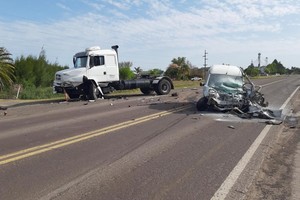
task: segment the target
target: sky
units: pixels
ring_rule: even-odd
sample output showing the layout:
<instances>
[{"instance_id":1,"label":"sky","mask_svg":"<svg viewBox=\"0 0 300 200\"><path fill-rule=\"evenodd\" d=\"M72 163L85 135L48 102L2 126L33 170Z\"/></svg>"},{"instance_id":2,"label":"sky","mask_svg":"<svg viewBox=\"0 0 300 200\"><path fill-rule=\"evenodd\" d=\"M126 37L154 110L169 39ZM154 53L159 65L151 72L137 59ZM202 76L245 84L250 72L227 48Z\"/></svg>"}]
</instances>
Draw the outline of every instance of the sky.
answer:
<instances>
[{"instance_id":1,"label":"sky","mask_svg":"<svg viewBox=\"0 0 300 200\"><path fill-rule=\"evenodd\" d=\"M251 64L258 65L258 53L261 53L261 65L270 64L275 58L286 67L300 67L300 0L294 0L172 0L52 0L12 0L6 1L2 0L0 10L0 47L5 47L15 59L21 56L38 56L42 49L46 50L46 55L49 62L72 67L72 57L77 52L84 51L87 47L99 46L103 49L109 48L113 45L119 45L119 62L131 61L134 67L140 67L144 70L158 68L164 70L168 67L173 58L184 57L195 67L204 67L204 52L207 51L207 66L223 63L240 66L245 68Z\"/></svg>"}]
</instances>

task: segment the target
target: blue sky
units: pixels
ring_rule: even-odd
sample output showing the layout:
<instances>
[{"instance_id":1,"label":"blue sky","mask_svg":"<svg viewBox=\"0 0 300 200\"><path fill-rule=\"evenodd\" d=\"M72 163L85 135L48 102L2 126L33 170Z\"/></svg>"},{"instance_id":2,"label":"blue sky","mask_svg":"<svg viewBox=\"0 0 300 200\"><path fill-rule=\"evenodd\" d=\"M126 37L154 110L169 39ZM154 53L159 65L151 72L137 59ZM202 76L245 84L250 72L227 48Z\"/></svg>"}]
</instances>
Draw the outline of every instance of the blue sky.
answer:
<instances>
[{"instance_id":1,"label":"blue sky","mask_svg":"<svg viewBox=\"0 0 300 200\"><path fill-rule=\"evenodd\" d=\"M113 45L118 44L119 48L120 61L131 61L135 67L140 67L144 70L159 68L165 70L173 58L186 57L194 66L203 67L204 62L203 57L205 49L208 53L208 65L224 63L246 67L253 61L256 66L258 62L258 53L261 53L261 64L272 62L275 58L286 67L300 67L300 6L300 0L199 0L195 1L183 0L174 1L168 0L49 0L11 0L1 2L0 13L0 46L4 47L12 54L13 58L30 55L37 56L43 47L50 62L57 62L62 65L72 66L72 56L77 52L91 46L99 46L103 48L109 48Z\"/></svg>"}]
</instances>

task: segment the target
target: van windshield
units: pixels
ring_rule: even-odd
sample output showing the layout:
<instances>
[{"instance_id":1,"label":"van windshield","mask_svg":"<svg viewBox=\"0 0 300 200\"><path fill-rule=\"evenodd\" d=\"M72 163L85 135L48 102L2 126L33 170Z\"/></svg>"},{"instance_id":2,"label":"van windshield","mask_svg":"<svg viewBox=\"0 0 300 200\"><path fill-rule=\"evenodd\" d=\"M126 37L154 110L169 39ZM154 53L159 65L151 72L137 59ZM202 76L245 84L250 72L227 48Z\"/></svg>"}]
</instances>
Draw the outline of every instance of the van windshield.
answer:
<instances>
[{"instance_id":1,"label":"van windshield","mask_svg":"<svg viewBox=\"0 0 300 200\"><path fill-rule=\"evenodd\" d=\"M87 56L84 56L80 57L76 57L75 63L74 64L74 68L85 68L87 64Z\"/></svg>"},{"instance_id":2,"label":"van windshield","mask_svg":"<svg viewBox=\"0 0 300 200\"><path fill-rule=\"evenodd\" d=\"M231 93L235 93L239 91L244 91L242 90L243 82L243 77L239 76L233 76L221 74L210 74L208 85L208 86L213 88L217 90L219 92Z\"/></svg>"}]
</instances>

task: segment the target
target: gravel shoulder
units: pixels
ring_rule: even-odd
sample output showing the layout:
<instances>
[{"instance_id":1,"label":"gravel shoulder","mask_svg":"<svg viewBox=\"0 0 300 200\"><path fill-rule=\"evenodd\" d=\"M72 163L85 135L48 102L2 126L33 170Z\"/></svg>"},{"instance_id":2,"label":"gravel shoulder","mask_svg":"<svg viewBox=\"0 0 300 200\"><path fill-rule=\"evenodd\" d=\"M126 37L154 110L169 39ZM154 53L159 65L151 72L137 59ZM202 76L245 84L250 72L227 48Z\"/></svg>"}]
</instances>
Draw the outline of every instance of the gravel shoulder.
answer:
<instances>
[{"instance_id":1,"label":"gravel shoulder","mask_svg":"<svg viewBox=\"0 0 300 200\"><path fill-rule=\"evenodd\" d=\"M257 199L272 200L276 199L280 200L299 199L299 194L300 182L298 181L300 177L299 170L300 150L299 152L300 138L300 127L299 123L300 117L300 106L299 91L297 97L293 100L291 114L293 118L292 122L287 118L281 126L281 132L276 138L274 143L269 148L268 154L266 155L262 164L255 178L246 195L246 200L259 200Z\"/></svg>"}]
</instances>

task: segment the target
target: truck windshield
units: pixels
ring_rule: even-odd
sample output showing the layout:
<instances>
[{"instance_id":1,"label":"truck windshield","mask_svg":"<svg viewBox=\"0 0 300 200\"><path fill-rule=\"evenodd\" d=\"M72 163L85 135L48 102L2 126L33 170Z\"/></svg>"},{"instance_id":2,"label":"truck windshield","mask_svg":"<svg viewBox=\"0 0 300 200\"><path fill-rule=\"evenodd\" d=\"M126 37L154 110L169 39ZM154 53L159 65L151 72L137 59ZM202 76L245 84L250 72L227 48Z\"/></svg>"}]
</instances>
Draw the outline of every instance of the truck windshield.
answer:
<instances>
[{"instance_id":1,"label":"truck windshield","mask_svg":"<svg viewBox=\"0 0 300 200\"><path fill-rule=\"evenodd\" d=\"M84 56L80 57L76 57L75 63L74 64L74 68L85 68L87 63L87 56Z\"/></svg>"}]
</instances>

